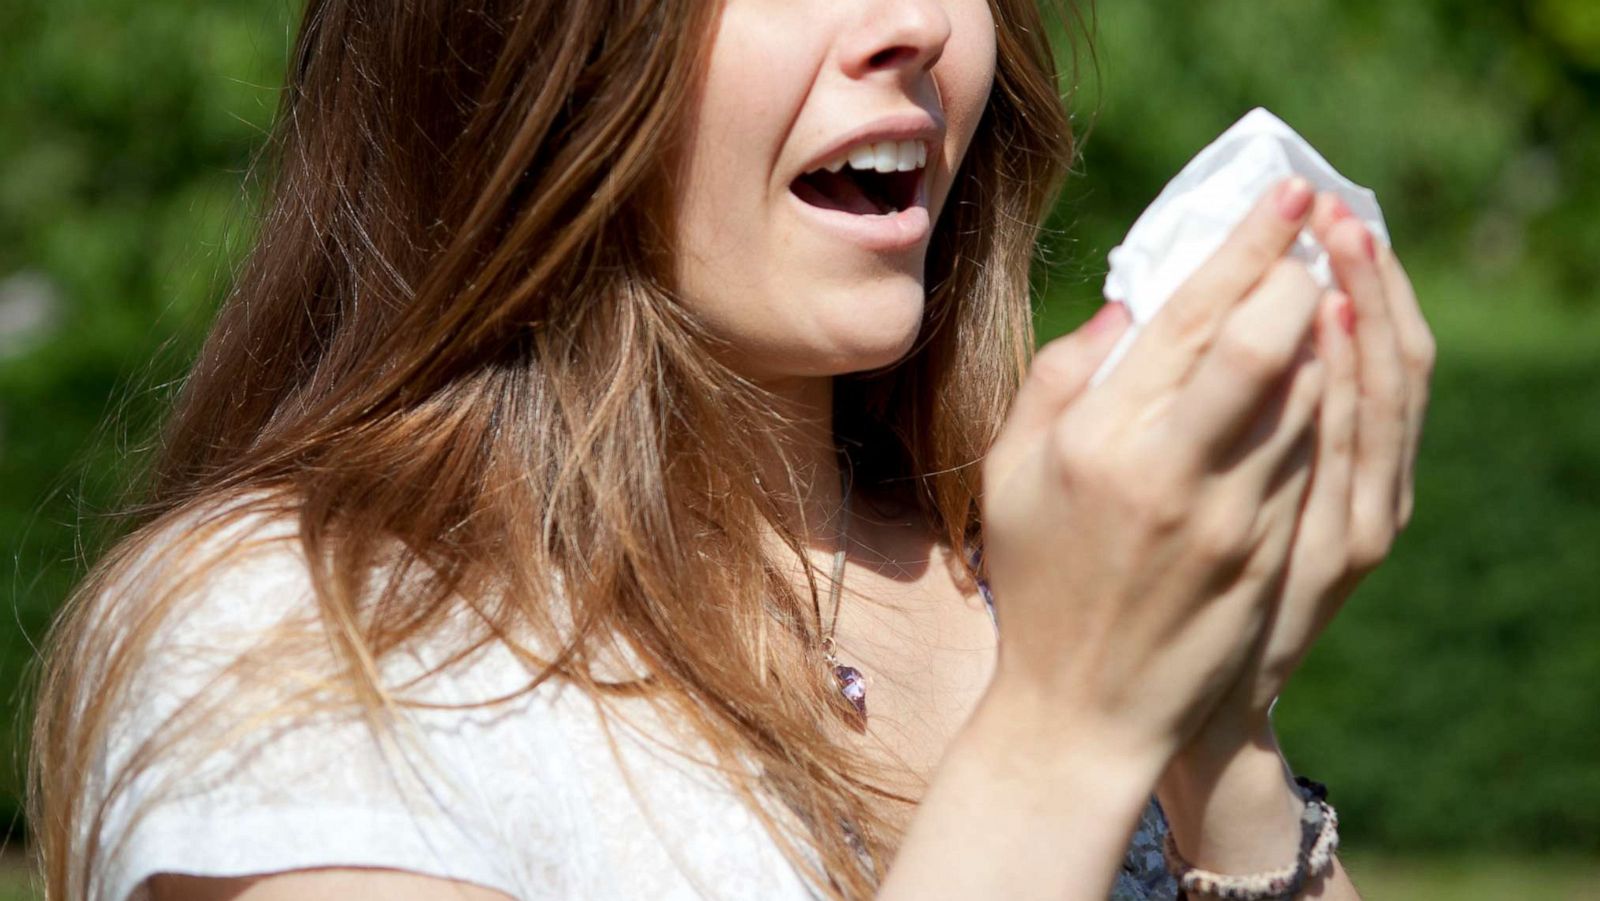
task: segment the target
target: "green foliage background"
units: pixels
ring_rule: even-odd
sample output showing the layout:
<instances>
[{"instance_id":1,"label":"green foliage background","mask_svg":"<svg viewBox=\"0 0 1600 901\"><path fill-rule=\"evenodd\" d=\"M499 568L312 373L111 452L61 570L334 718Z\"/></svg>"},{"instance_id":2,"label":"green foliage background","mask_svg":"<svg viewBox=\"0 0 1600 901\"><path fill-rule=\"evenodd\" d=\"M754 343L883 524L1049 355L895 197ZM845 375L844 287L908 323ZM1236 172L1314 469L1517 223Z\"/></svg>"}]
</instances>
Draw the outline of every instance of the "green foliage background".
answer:
<instances>
[{"instance_id":1,"label":"green foliage background","mask_svg":"<svg viewBox=\"0 0 1600 901\"><path fill-rule=\"evenodd\" d=\"M1370 848L1600 852L1600 372L1600 7L1591 0L1471 3L1466 0L1215 0L1206 4L1107 0L1098 8L1096 55L1074 100L1079 125L1091 130L1083 161L1053 220L1039 298L1042 337L1075 327L1096 305L1105 254L1142 208L1197 149L1252 106L1265 105L1295 126L1349 176L1376 189L1441 345L1434 399L1418 471L1418 515L1391 558L1358 593L1278 707L1283 743L1296 766L1333 784L1349 843ZM296 5L288 0L7 0L0 20L0 284L50 295L53 318L0 341L0 545L7 553L0 663L13 761L0 785L14 830L31 648L82 566L80 534L90 545L162 409L163 387L179 376L248 234L241 171L270 120Z\"/></svg>"}]
</instances>

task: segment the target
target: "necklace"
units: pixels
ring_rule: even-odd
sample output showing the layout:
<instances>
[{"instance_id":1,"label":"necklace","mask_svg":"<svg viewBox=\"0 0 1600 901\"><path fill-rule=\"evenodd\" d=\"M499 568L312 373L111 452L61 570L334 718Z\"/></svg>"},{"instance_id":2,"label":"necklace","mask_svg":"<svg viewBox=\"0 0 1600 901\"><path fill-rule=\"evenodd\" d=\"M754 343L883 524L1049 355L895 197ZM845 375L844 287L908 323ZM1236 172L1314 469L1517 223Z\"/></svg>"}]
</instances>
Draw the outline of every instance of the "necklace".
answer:
<instances>
[{"instance_id":1,"label":"necklace","mask_svg":"<svg viewBox=\"0 0 1600 901\"><path fill-rule=\"evenodd\" d=\"M836 652L834 634L839 617L841 592L848 547L848 535L851 517L850 486L842 468L841 473L841 491L843 498L843 516L838 548L834 555L829 591L829 605L832 611L829 625L822 641L823 656L832 670L842 696L849 702L859 715L850 723L858 732L865 732L867 723L866 690L866 678L857 668L840 662Z\"/></svg>"},{"instance_id":2,"label":"necklace","mask_svg":"<svg viewBox=\"0 0 1600 901\"><path fill-rule=\"evenodd\" d=\"M847 476L848 467L841 467L842 521L838 547L834 554L829 586L830 621L821 643L824 659L831 668L841 694L851 705L858 715L849 724L859 732L865 733L867 727L866 678L856 667L841 662L837 655L834 635L839 615L843 579L848 547L848 536L851 517L851 486ZM976 583L992 624L998 629L995 601L987 581L982 575L976 575ZM982 553L978 546L970 546L968 550L968 558L974 574L981 573Z\"/></svg>"}]
</instances>

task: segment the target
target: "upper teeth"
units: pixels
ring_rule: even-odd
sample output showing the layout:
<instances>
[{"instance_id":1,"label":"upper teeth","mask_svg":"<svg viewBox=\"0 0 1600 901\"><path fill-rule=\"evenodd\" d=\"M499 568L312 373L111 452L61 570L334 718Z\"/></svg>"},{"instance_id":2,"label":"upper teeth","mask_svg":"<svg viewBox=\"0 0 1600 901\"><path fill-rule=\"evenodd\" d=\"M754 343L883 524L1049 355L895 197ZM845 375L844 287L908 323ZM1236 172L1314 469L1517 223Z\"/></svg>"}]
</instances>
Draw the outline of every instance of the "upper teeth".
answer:
<instances>
[{"instance_id":1,"label":"upper teeth","mask_svg":"<svg viewBox=\"0 0 1600 901\"><path fill-rule=\"evenodd\" d=\"M852 169L882 172L909 171L925 167L927 160L927 144L919 140L903 141L885 141L858 145L846 151L823 166L828 172L837 173L847 165Z\"/></svg>"}]
</instances>

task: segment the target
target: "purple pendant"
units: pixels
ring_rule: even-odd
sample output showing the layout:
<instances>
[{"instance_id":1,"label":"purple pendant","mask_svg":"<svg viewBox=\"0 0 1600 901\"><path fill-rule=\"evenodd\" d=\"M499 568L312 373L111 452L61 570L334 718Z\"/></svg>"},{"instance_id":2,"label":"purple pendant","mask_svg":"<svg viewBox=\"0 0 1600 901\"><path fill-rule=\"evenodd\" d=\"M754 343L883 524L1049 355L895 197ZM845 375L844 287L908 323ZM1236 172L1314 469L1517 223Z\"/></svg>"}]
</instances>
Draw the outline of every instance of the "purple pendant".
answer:
<instances>
[{"instance_id":1,"label":"purple pendant","mask_svg":"<svg viewBox=\"0 0 1600 901\"><path fill-rule=\"evenodd\" d=\"M842 695L857 711L861 718L857 727L860 731L864 731L867 714L866 701L866 682L860 671L850 665L836 664L833 669Z\"/></svg>"}]
</instances>

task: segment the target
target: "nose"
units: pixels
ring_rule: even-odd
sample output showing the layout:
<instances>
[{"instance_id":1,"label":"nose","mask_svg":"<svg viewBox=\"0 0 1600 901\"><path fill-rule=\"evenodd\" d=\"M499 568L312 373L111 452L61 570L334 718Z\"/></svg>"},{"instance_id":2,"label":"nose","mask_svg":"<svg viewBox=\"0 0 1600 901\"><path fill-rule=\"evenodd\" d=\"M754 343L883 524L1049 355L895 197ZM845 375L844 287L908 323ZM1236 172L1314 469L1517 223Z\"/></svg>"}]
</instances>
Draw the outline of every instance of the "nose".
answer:
<instances>
[{"instance_id":1,"label":"nose","mask_svg":"<svg viewBox=\"0 0 1600 901\"><path fill-rule=\"evenodd\" d=\"M865 0L865 9L857 23L841 43L842 67L850 78L865 78L879 72L896 73L911 82L932 68L937 62L951 36L951 21L940 0Z\"/></svg>"}]
</instances>

